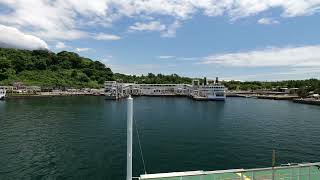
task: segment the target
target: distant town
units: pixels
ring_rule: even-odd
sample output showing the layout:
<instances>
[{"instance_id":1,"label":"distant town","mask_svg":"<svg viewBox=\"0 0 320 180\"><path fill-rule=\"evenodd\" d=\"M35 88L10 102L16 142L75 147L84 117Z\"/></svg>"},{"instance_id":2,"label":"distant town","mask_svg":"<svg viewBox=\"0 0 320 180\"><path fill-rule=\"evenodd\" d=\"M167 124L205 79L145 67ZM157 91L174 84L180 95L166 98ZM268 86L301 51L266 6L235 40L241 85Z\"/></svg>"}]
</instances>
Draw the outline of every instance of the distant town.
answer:
<instances>
[{"instance_id":1,"label":"distant town","mask_svg":"<svg viewBox=\"0 0 320 180\"><path fill-rule=\"evenodd\" d=\"M222 81L220 83L217 77L216 80L209 80L205 79L194 79L191 84L148 84L126 83L115 81L105 81L104 88L94 89L96 88L75 88L36 86L28 86L21 82L16 82L10 86L0 86L0 90L5 90L7 98L27 97L36 96L104 96L109 100L117 100L131 95L136 96L183 96L190 97L196 100L224 100L228 97L257 98L262 99L285 100L291 100L295 102L320 105L320 95L313 91L301 92L301 88L275 87L268 89L257 89L251 90L229 89L223 84L231 83Z\"/></svg>"},{"instance_id":2,"label":"distant town","mask_svg":"<svg viewBox=\"0 0 320 180\"><path fill-rule=\"evenodd\" d=\"M250 98L283 99L309 103L318 103L320 91L320 80L316 79L275 81L226 81L210 80L206 78L193 78L181 76L174 74L167 75L159 73L158 74L148 73L144 75L128 75L119 73L115 73L103 63L79 56L77 53L64 51L57 53L51 52L47 50L24 50L5 48L0 48L0 98L9 97L36 96L69 96L86 95L105 96L111 99L119 99L128 95L166 95L187 96L197 100L213 100L224 99L232 96Z\"/></svg>"}]
</instances>

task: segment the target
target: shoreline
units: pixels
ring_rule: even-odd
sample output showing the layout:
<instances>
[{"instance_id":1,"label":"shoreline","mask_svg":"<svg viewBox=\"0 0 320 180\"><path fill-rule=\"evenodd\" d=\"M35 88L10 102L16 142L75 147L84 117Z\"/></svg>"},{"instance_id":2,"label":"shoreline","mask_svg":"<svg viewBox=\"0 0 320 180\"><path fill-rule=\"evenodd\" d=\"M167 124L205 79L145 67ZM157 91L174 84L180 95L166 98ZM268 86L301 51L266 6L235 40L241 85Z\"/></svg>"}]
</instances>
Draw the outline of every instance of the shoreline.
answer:
<instances>
[{"instance_id":1,"label":"shoreline","mask_svg":"<svg viewBox=\"0 0 320 180\"><path fill-rule=\"evenodd\" d=\"M320 100L319 100L312 98L299 98L298 96L294 96L274 95L257 95L249 94L251 95L239 94L227 94L226 98L227 97L234 98L254 98L261 99L278 100L282 101L285 100L290 101L294 103L306 104L313 105L320 105ZM30 98L39 98L44 97L42 98L49 97L61 97L82 96L103 96L108 97L103 94L82 93L58 93L60 94L54 93L42 93L40 94L7 94L9 95L5 97L5 99L9 99ZM150 97L185 97L190 98L189 96L177 95L143 95L141 96ZM195 100L200 101L198 100L203 101L202 99L192 98ZM142 95L132 95L136 97ZM109 99L112 100L116 100L114 99Z\"/></svg>"}]
</instances>

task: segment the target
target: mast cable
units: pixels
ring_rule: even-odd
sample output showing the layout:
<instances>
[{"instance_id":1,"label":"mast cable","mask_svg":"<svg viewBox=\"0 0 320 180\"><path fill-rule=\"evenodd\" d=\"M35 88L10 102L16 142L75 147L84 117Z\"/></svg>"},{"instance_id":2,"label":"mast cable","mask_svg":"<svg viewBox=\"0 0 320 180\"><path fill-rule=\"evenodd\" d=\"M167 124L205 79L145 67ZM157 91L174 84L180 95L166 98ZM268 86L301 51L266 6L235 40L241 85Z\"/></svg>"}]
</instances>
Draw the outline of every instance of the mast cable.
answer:
<instances>
[{"instance_id":1,"label":"mast cable","mask_svg":"<svg viewBox=\"0 0 320 180\"><path fill-rule=\"evenodd\" d=\"M135 125L136 133L137 131L138 142L140 150L140 154L142 159L144 171L145 174L147 174L146 167L143 154L142 147L141 145L139 133L137 125L135 118L133 118L133 120Z\"/></svg>"}]
</instances>

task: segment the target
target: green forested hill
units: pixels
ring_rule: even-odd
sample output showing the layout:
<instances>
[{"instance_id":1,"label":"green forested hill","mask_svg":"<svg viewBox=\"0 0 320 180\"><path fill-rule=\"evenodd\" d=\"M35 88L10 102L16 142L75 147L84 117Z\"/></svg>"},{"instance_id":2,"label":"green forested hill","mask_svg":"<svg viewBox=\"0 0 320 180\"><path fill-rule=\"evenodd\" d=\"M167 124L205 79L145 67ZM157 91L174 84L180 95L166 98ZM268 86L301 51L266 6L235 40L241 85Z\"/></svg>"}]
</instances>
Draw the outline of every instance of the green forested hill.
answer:
<instances>
[{"instance_id":1,"label":"green forested hill","mask_svg":"<svg viewBox=\"0 0 320 180\"><path fill-rule=\"evenodd\" d=\"M118 73L114 74L113 73L110 68L106 67L103 63L79 56L78 54L71 52L63 51L57 54L46 50L32 50L34 51L0 48L0 85L11 85L15 82L22 82L26 85L34 85L50 87L90 87L97 88L102 87L105 80L116 80L122 82L153 83L191 83L191 78L181 77L175 74L169 75L157 74L157 75L150 73L145 76L126 75Z\"/></svg>"},{"instance_id":2,"label":"green forested hill","mask_svg":"<svg viewBox=\"0 0 320 180\"><path fill-rule=\"evenodd\" d=\"M0 84L5 85L9 85L15 82L22 82L27 85L35 85L53 87L93 87L97 88L103 86L104 80L113 80L113 74L110 68L107 67L102 63L98 61L93 61L87 58L80 57L77 53L63 51L56 54L46 50L33 50L35 51L0 48Z\"/></svg>"}]
</instances>

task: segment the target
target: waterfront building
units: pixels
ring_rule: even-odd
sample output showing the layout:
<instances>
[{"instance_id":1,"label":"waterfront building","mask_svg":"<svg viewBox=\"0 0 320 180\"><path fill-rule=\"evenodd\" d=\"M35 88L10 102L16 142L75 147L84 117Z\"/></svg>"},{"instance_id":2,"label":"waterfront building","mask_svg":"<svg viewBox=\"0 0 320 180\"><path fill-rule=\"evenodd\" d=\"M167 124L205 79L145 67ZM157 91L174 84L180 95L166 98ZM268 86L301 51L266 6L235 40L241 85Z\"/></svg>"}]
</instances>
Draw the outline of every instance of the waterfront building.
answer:
<instances>
[{"instance_id":1,"label":"waterfront building","mask_svg":"<svg viewBox=\"0 0 320 180\"><path fill-rule=\"evenodd\" d=\"M26 89L24 84L21 82L17 82L13 83L13 86L14 90L25 90Z\"/></svg>"},{"instance_id":2,"label":"waterfront building","mask_svg":"<svg viewBox=\"0 0 320 180\"><path fill-rule=\"evenodd\" d=\"M106 81L105 84L105 92L106 96L114 96L114 97L118 96L118 83L115 81Z\"/></svg>"},{"instance_id":3,"label":"waterfront building","mask_svg":"<svg viewBox=\"0 0 320 180\"><path fill-rule=\"evenodd\" d=\"M280 88L280 91L285 93L288 94L297 94L297 93L299 89L300 88Z\"/></svg>"},{"instance_id":4,"label":"waterfront building","mask_svg":"<svg viewBox=\"0 0 320 180\"><path fill-rule=\"evenodd\" d=\"M116 81L105 81L105 94L108 99L117 99L129 96L129 95L142 96L186 96L191 97L197 100L225 100L226 97L225 92L225 87L221 84L216 81L210 81L212 82L206 80L202 85L198 79L197 79L192 81L192 84L146 84L124 83L120 83Z\"/></svg>"},{"instance_id":5,"label":"waterfront building","mask_svg":"<svg viewBox=\"0 0 320 180\"><path fill-rule=\"evenodd\" d=\"M36 93L41 92L41 87L37 86L25 86L25 89L26 93Z\"/></svg>"},{"instance_id":6,"label":"waterfront building","mask_svg":"<svg viewBox=\"0 0 320 180\"><path fill-rule=\"evenodd\" d=\"M12 92L14 90L13 86L0 86L0 89L3 89L7 91L8 92Z\"/></svg>"},{"instance_id":7,"label":"waterfront building","mask_svg":"<svg viewBox=\"0 0 320 180\"><path fill-rule=\"evenodd\" d=\"M1 89L5 89L7 92L12 93L34 93L41 92L41 87L37 86L26 86L21 82L16 82L12 85L14 86L0 86Z\"/></svg>"},{"instance_id":8,"label":"waterfront building","mask_svg":"<svg viewBox=\"0 0 320 180\"><path fill-rule=\"evenodd\" d=\"M312 94L311 97L315 99L320 99L320 95L318 94Z\"/></svg>"},{"instance_id":9,"label":"waterfront building","mask_svg":"<svg viewBox=\"0 0 320 180\"><path fill-rule=\"evenodd\" d=\"M143 95L156 96L161 95L165 96L178 95L188 95L187 86L189 85L185 84L139 84L138 86L140 89L140 94Z\"/></svg>"},{"instance_id":10,"label":"waterfront building","mask_svg":"<svg viewBox=\"0 0 320 180\"><path fill-rule=\"evenodd\" d=\"M117 99L125 97L131 94L131 84L125 83L120 83L116 81L106 81L105 84L105 94L108 98L113 99Z\"/></svg>"}]
</instances>

